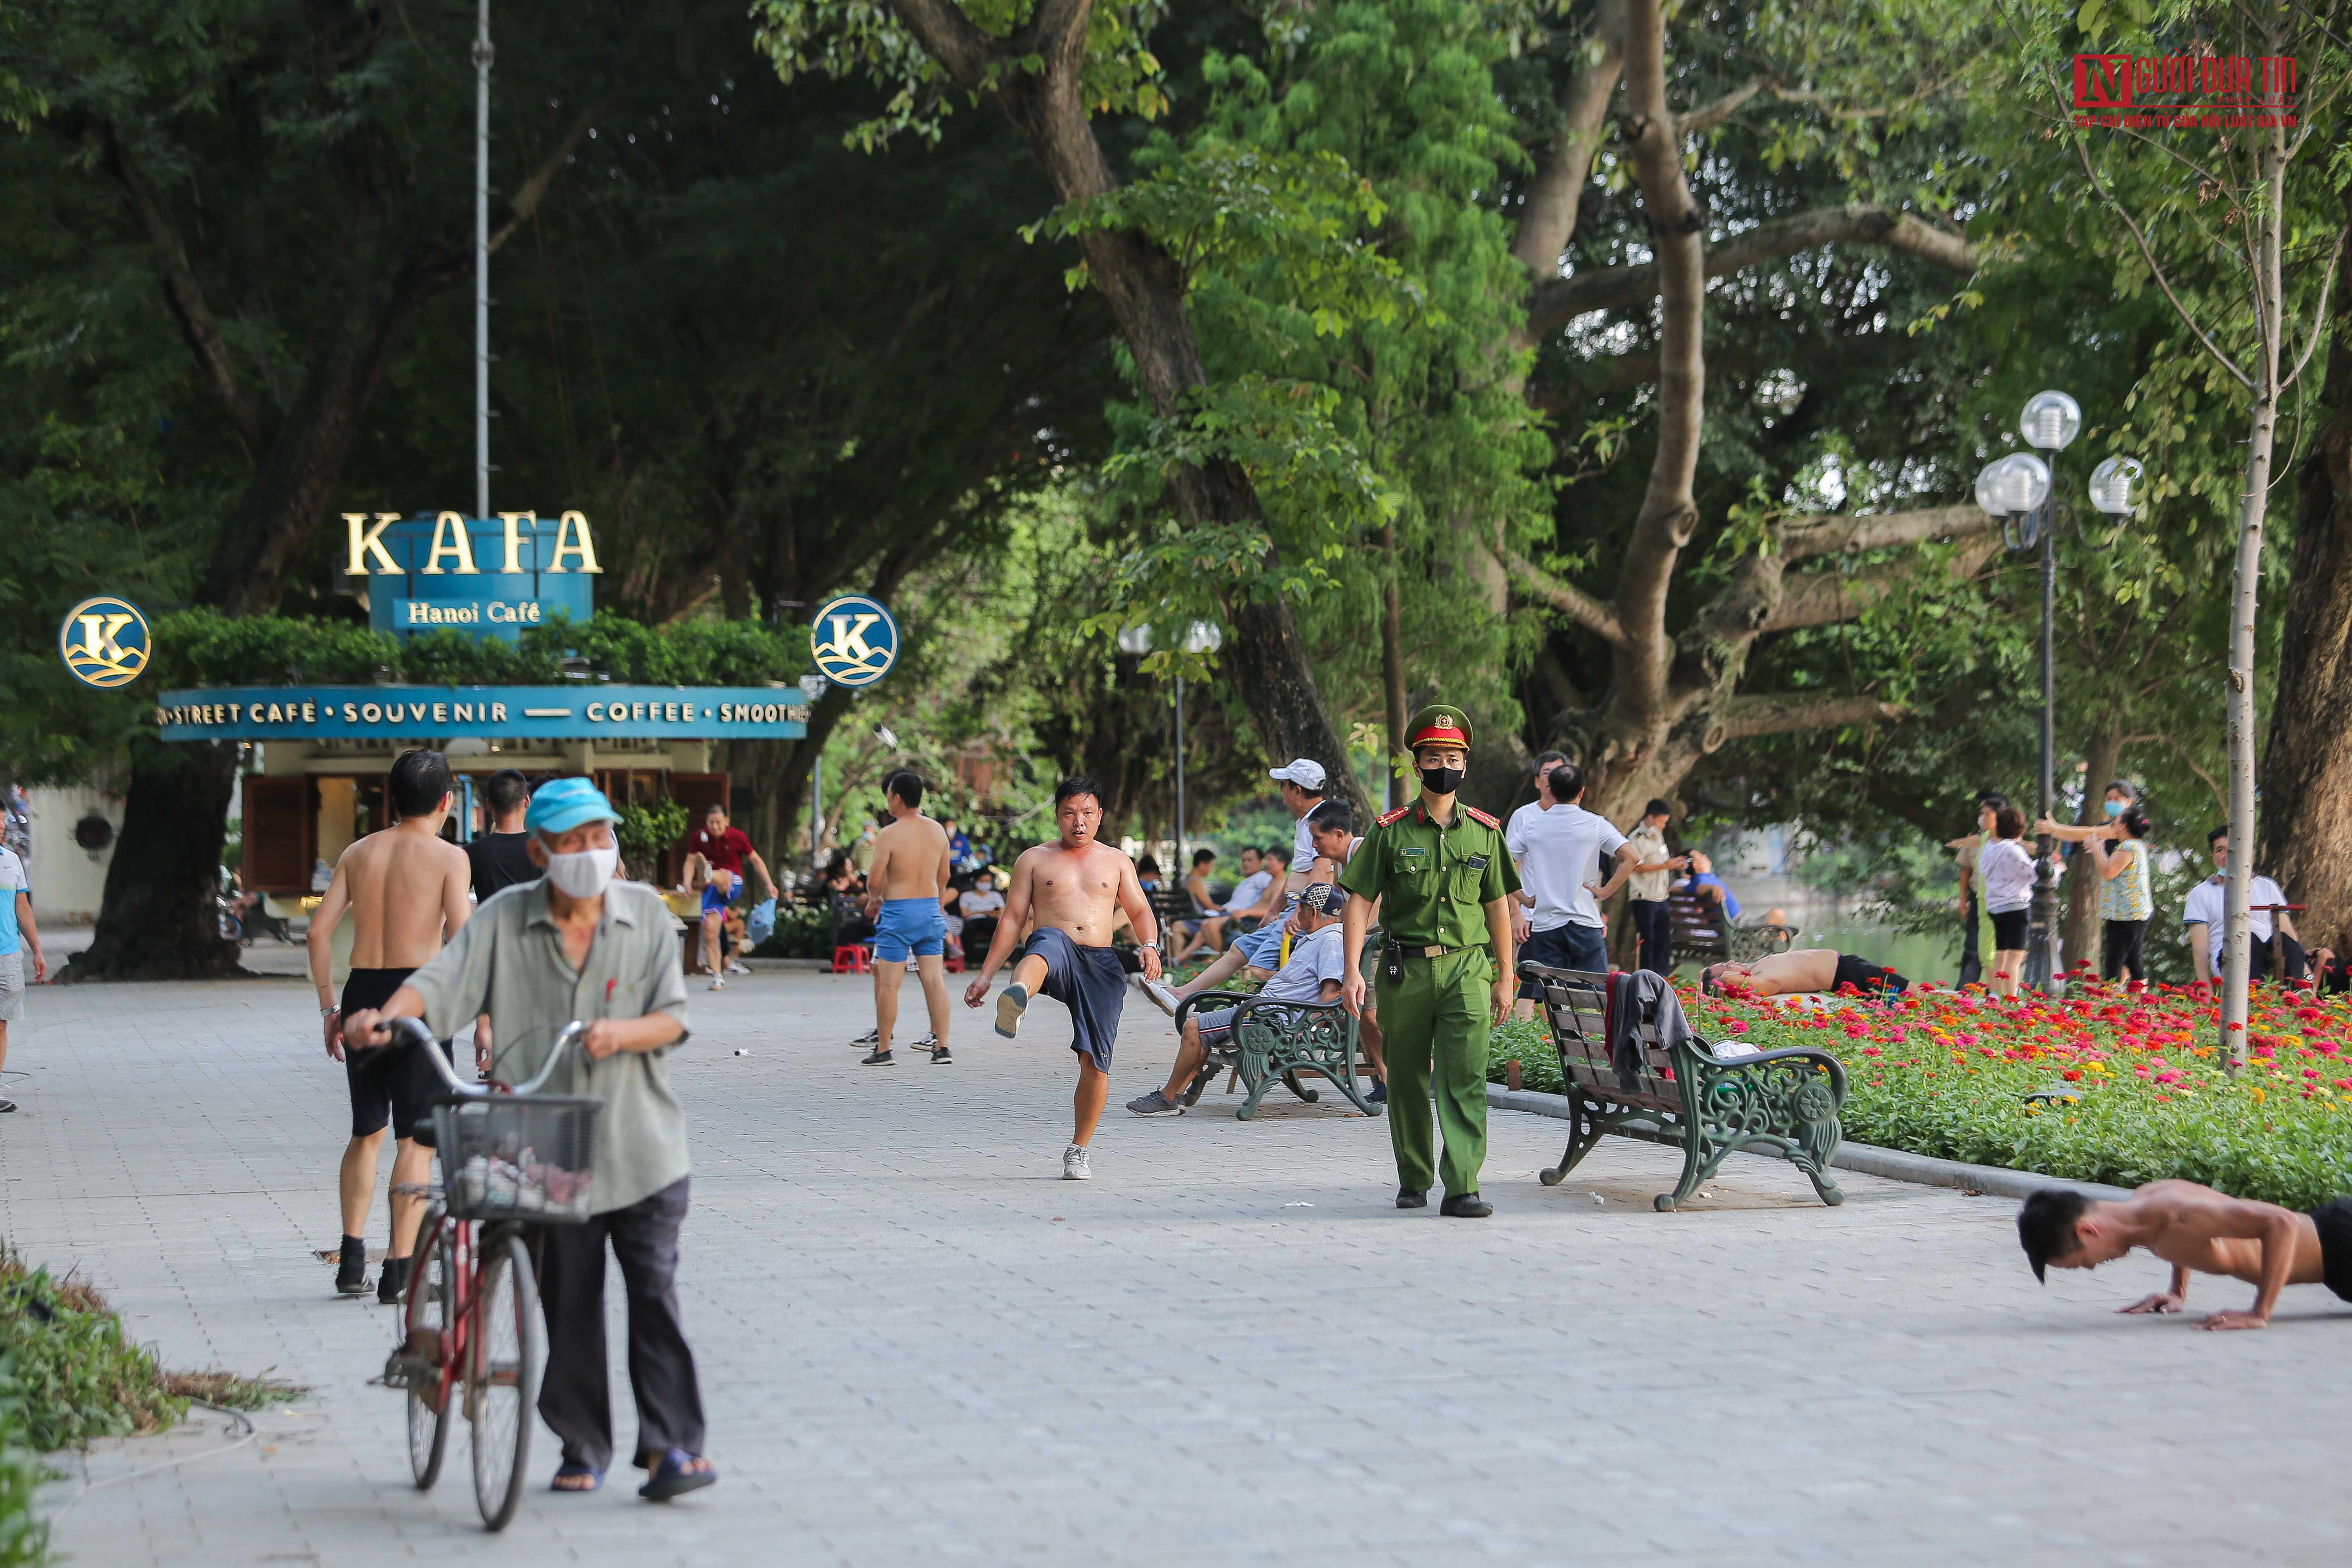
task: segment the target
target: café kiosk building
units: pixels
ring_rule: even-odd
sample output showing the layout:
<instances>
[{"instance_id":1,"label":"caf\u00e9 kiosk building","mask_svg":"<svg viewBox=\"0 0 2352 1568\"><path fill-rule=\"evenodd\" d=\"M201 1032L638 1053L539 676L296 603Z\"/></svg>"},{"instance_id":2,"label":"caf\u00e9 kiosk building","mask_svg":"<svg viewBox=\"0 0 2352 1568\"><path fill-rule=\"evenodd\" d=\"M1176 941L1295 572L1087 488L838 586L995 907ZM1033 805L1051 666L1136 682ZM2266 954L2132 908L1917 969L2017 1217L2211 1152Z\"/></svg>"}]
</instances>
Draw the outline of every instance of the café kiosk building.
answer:
<instances>
[{"instance_id":1,"label":"caf\u00e9 kiosk building","mask_svg":"<svg viewBox=\"0 0 2352 1568\"><path fill-rule=\"evenodd\" d=\"M720 739L792 740L804 735L807 699L799 686L689 688L631 686L583 679L549 687L475 687L299 685L163 691L157 704L162 739L250 742L254 766L241 780L244 886L270 895L275 910L289 914L323 886L320 875L356 838L388 825L385 776L400 752L422 744L446 752L459 780L458 837L482 829L480 782L496 770L513 767L531 778L586 774L618 805L676 800L692 813L730 800L730 775L710 767L711 742ZM400 637L435 628L518 640L522 627L591 615L597 562L589 521L577 511L543 521L526 511L482 521L444 511L434 518L348 514L351 574L375 628ZM667 879L675 867L640 868Z\"/></svg>"}]
</instances>

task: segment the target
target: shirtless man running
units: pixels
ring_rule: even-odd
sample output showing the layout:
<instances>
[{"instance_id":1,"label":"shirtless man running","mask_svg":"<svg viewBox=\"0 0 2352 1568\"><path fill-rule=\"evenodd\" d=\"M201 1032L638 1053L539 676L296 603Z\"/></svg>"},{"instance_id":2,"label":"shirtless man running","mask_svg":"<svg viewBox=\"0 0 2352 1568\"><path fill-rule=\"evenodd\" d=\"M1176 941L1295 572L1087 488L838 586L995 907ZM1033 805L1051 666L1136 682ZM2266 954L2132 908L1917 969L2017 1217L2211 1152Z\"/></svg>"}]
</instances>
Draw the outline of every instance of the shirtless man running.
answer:
<instances>
[{"instance_id":1,"label":"shirtless man running","mask_svg":"<svg viewBox=\"0 0 2352 1568\"><path fill-rule=\"evenodd\" d=\"M919 812L925 784L917 774L901 769L885 782L891 823L878 834L867 879L866 914L871 921L877 1027L872 1053L862 1059L865 1065L893 1065L892 1043L907 960L913 954L929 1014L930 1034L917 1048L928 1048L935 1066L952 1062L949 1046L950 1000L944 979L945 899L951 898L950 839L941 826Z\"/></svg>"},{"instance_id":2,"label":"shirtless man running","mask_svg":"<svg viewBox=\"0 0 2352 1568\"><path fill-rule=\"evenodd\" d=\"M2352 1300L2352 1197L2339 1197L2304 1214L2263 1202L2237 1199L2189 1181L2172 1179L2140 1185L2127 1200L2100 1201L2068 1188L2043 1188L2028 1196L2017 1218L2019 1237L2038 1280L2047 1267L2090 1269L2143 1247L2173 1267L2168 1289L2118 1310L2128 1314L2180 1312L2192 1271L2227 1276L2258 1287L2251 1310L2214 1312L2199 1325L2210 1331L2265 1328L2281 1292L2289 1284L2324 1284L2342 1300Z\"/></svg>"},{"instance_id":3,"label":"shirtless man running","mask_svg":"<svg viewBox=\"0 0 2352 1568\"><path fill-rule=\"evenodd\" d=\"M1068 1005L1074 1025L1072 1049L1079 1058L1073 1140L1065 1152L1063 1175L1067 1180L1089 1180L1089 1142L1107 1102L1110 1064L1126 989L1125 972L1108 943L1116 910L1123 910L1134 929L1145 976L1155 981L1160 976L1156 922L1129 857L1095 840L1102 815L1098 785L1086 777L1070 777L1057 785L1054 795L1059 841L1025 850L1013 868L1003 918L981 971L964 993L967 1006L980 1007L1019 934L1034 914L1035 928L998 1004L996 1032L1013 1038L1032 997L1040 992Z\"/></svg>"},{"instance_id":4,"label":"shirtless man running","mask_svg":"<svg viewBox=\"0 0 2352 1568\"><path fill-rule=\"evenodd\" d=\"M390 770L386 790L395 826L366 836L344 850L307 936L310 970L320 1003L325 1049L346 1067L352 1117L351 1137L341 1163L341 1246L335 1289L346 1296L364 1293L364 1228L384 1129L389 1120L397 1142L391 1179L394 1188L429 1182L433 1150L414 1141L443 1084L432 1068L410 1052L365 1051L345 1058L342 1015L383 1006L413 971L433 957L468 918L471 865L466 851L438 836L453 802L451 771L439 752L416 748L400 754ZM417 1198L391 1197L391 1238L378 1284L379 1301L394 1303L404 1289L423 1204ZM354 921L351 966L339 1004L331 990L331 933L347 910ZM489 1046L485 1023L477 1031L478 1065Z\"/></svg>"}]
</instances>

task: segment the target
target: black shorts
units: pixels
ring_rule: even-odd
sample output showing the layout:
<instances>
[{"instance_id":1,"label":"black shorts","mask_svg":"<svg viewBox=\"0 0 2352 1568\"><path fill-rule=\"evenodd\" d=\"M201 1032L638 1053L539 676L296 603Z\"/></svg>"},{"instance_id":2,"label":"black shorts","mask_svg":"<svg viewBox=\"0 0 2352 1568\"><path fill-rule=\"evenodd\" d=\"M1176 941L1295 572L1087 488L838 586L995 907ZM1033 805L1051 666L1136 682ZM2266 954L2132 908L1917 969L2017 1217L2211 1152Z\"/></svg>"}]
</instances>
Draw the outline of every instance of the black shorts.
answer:
<instances>
[{"instance_id":1,"label":"black shorts","mask_svg":"<svg viewBox=\"0 0 2352 1568\"><path fill-rule=\"evenodd\" d=\"M1038 991L1068 1006L1074 1027L1073 1049L1105 1073L1109 1070L1128 984L1127 974L1115 951L1108 947L1080 946L1058 928L1038 928L1024 949L1024 956L1039 956L1047 963L1047 973Z\"/></svg>"},{"instance_id":2,"label":"black shorts","mask_svg":"<svg viewBox=\"0 0 2352 1568\"><path fill-rule=\"evenodd\" d=\"M1832 978L1832 992L1838 994L1849 984L1864 997L1883 994L1899 994L1907 989L1908 981L1897 973L1853 955L1841 952L1838 957Z\"/></svg>"},{"instance_id":3,"label":"black shorts","mask_svg":"<svg viewBox=\"0 0 2352 1568\"><path fill-rule=\"evenodd\" d=\"M447 1092L447 1085L429 1064L417 1058L415 1047L395 1044L374 1047L347 1048L345 1064L352 1112L352 1137L366 1137L381 1131L389 1121L397 1139L415 1138L420 1126L430 1128L432 1100ZM353 969L347 977L341 1001L344 1016L367 1008L381 1008L415 971L406 968ZM437 1047L454 1062L450 1041L440 1041Z\"/></svg>"},{"instance_id":4,"label":"black shorts","mask_svg":"<svg viewBox=\"0 0 2352 1568\"><path fill-rule=\"evenodd\" d=\"M2322 1252L2324 1282L2341 1299L2352 1302L2352 1198L2339 1197L2307 1212L2316 1226Z\"/></svg>"},{"instance_id":5,"label":"black shorts","mask_svg":"<svg viewBox=\"0 0 2352 1568\"><path fill-rule=\"evenodd\" d=\"M1995 952L2023 952L2029 946L2031 910L2025 907L2012 910L1990 913Z\"/></svg>"}]
</instances>

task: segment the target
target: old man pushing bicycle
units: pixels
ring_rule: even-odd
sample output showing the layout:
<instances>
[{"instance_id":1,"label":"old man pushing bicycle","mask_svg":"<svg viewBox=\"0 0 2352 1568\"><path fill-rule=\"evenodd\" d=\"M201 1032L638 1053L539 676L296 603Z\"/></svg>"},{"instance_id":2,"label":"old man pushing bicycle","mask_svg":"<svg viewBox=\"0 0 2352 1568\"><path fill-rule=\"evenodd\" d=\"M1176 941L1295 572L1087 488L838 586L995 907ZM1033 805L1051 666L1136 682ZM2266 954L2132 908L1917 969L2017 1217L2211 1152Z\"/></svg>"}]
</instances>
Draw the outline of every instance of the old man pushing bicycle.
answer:
<instances>
[{"instance_id":1,"label":"old man pushing bicycle","mask_svg":"<svg viewBox=\"0 0 2352 1568\"><path fill-rule=\"evenodd\" d=\"M521 1094L487 1096L441 1067L456 1092L436 1108L442 1181L436 1233L426 1233L404 1310L404 1341L387 1373L410 1390L412 1458L421 1488L436 1473L451 1392L458 1384L475 1426L477 1497L492 1529L510 1519L528 1444L527 1409L486 1457L482 1407L529 1398L562 1444L553 1490L594 1491L614 1455L603 1311L605 1243L617 1256L628 1298L629 1372L640 1425L635 1461L650 1473L640 1495L659 1501L712 1483L696 1366L683 1333L675 1286L678 1235L690 1199L684 1111L668 1081L667 1051L688 1036L687 997L670 911L652 888L616 880L615 811L586 778L564 778L541 785L528 808L529 854L545 879L505 889L483 903L440 953L408 977L382 1010L361 1010L345 1020L346 1043L357 1048L450 1034L487 1012L503 1080L530 1073ZM525 1306L535 1269L547 1342L542 1378Z\"/></svg>"}]
</instances>

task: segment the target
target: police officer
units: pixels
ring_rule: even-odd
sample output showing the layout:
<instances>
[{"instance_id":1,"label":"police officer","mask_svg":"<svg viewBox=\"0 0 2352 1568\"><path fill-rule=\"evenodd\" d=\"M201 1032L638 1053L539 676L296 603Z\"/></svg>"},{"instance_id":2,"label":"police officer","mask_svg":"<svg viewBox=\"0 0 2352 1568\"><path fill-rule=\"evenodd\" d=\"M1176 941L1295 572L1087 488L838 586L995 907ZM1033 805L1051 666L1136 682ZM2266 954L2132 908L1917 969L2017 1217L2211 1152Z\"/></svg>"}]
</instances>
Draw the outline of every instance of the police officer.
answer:
<instances>
[{"instance_id":1,"label":"police officer","mask_svg":"<svg viewBox=\"0 0 2352 1568\"><path fill-rule=\"evenodd\" d=\"M1417 802L1381 816L1347 865L1339 884L1356 895L1345 912L1343 997L1351 1011L1360 1012L1366 993L1361 953L1371 903L1380 900L1386 946L1372 960L1381 964L1380 1006L1390 1085L1388 1115L1400 1178L1399 1209L1425 1207L1427 1190L1441 1171L1446 1194L1440 1211L1450 1217L1485 1217L1493 1212L1476 1190L1486 1150L1486 1078L1490 1025L1507 1016L1514 992L1509 899L1520 887L1500 822L1456 800L1470 747L1469 720L1458 708L1437 704L1417 713L1407 731L1422 787ZM1444 1149L1442 1169L1434 1158L1430 1106L1433 1077Z\"/></svg>"}]
</instances>

